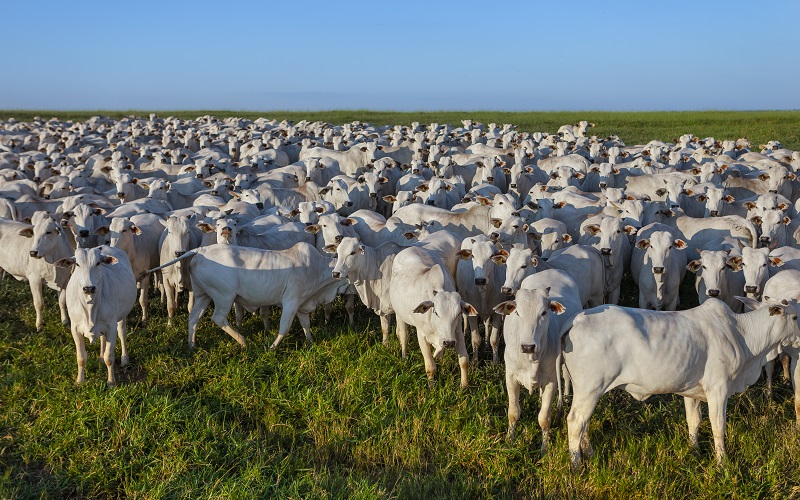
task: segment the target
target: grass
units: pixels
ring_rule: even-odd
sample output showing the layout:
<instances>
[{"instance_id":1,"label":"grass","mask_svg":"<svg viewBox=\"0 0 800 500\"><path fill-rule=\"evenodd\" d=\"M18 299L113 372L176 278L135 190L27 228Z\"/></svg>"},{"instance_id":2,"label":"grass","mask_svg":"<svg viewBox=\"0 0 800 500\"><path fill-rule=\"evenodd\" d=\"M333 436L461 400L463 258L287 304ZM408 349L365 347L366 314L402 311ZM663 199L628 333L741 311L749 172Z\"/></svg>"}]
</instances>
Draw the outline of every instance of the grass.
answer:
<instances>
[{"instance_id":1,"label":"grass","mask_svg":"<svg viewBox=\"0 0 800 500\"><path fill-rule=\"evenodd\" d=\"M192 119L208 114L220 117L236 116L251 119L262 117L291 120L322 120L339 124L358 120L376 125L421 123L449 123L460 126L462 119L471 119L486 123L513 123L522 130L556 132L561 125L586 119L598 125L590 132L600 137L617 133L627 145L643 144L655 139L668 142L685 133L692 133L702 138L712 136L721 139L748 137L755 146L777 138L790 149L800 149L800 111L746 111L628 112L498 112L494 111L460 112L399 112L356 110L344 110L309 112L285 111L267 111L263 112L198 110L194 111L158 111L159 116L173 116L185 119ZM93 115L102 115L117 118L133 115L147 117L151 111L132 110L122 111L52 111L0 110L0 119L15 118L19 121L31 120L35 115L47 119L54 116L64 120L84 120Z\"/></svg>"},{"instance_id":2,"label":"grass","mask_svg":"<svg viewBox=\"0 0 800 500\"><path fill-rule=\"evenodd\" d=\"M538 395L524 395L517 440L505 442L507 423L503 367L491 364L489 350L481 352L481 363L470 368L470 388L460 392L458 363L453 352L445 354L434 387L429 389L413 334L406 363L399 359L399 344L393 336L388 347L381 345L378 318L360 307L353 327L347 326L343 304L337 303L329 325L319 312L311 320L316 343L305 347L298 324L276 352L267 349L276 332L262 333L260 318L248 317L242 330L250 345L244 351L206 317L198 327L196 351L187 349L185 307L171 329L157 298L151 301L152 319L147 329L137 324L138 306L131 315L129 339L131 367L117 369L119 385L111 390L105 387L105 366L91 355L84 386L75 386L75 348L68 330L60 324L54 292L46 292L45 329L37 334L28 286L5 278L0 285L0 498L58 497L213 498L271 497L300 498L670 497L739 498L800 497L800 440L795 426L792 389L777 373L775 395L770 401L761 382L729 402L727 447L730 459L721 466L715 465L709 421L701 425L699 451L689 447L681 397L662 396L640 403L618 390L603 397L589 425L597 456L577 474L569 473L565 424L555 428L550 453L539 458ZM724 126L726 112L681 124L668 112L660 130L657 114L621 114L623 125L651 120L647 138L675 135L669 127L704 135L702 126ZM789 145L788 128L796 135L800 113L786 113L786 122L758 132ZM577 114L541 115L541 123L573 122ZM695 304L690 275L681 289L685 308ZM621 300L634 305L637 295L632 283L626 280ZM719 138L740 136L720 127ZM739 130L757 126L741 122ZM359 115L363 121L381 121ZM493 120L506 121L500 113Z\"/></svg>"}]
</instances>

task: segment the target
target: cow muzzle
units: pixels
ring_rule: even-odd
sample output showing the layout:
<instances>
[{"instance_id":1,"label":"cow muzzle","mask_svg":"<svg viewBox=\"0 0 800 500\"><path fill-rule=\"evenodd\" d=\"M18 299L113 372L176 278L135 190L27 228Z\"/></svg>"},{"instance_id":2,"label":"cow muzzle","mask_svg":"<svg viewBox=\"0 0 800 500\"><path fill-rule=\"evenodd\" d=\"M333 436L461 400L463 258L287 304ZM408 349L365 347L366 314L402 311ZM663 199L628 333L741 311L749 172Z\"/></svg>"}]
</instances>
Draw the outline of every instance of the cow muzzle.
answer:
<instances>
[{"instance_id":1,"label":"cow muzzle","mask_svg":"<svg viewBox=\"0 0 800 500\"><path fill-rule=\"evenodd\" d=\"M611 255L612 251L611 248L601 248L601 254L604 255Z\"/></svg>"},{"instance_id":2,"label":"cow muzzle","mask_svg":"<svg viewBox=\"0 0 800 500\"><path fill-rule=\"evenodd\" d=\"M35 258L40 258L38 254L38 251L34 250L31 250L29 253L30 257Z\"/></svg>"},{"instance_id":3,"label":"cow muzzle","mask_svg":"<svg viewBox=\"0 0 800 500\"><path fill-rule=\"evenodd\" d=\"M720 294L720 290L716 289L710 289L712 290L707 290L707 295L710 297L718 297Z\"/></svg>"},{"instance_id":4,"label":"cow muzzle","mask_svg":"<svg viewBox=\"0 0 800 500\"><path fill-rule=\"evenodd\" d=\"M186 252L184 251L175 251L174 253L175 257L179 257L183 255Z\"/></svg>"},{"instance_id":5,"label":"cow muzzle","mask_svg":"<svg viewBox=\"0 0 800 500\"><path fill-rule=\"evenodd\" d=\"M87 238L89 235L89 231L87 230L80 230L79 232L79 236L82 238Z\"/></svg>"},{"instance_id":6,"label":"cow muzzle","mask_svg":"<svg viewBox=\"0 0 800 500\"><path fill-rule=\"evenodd\" d=\"M340 243L343 239L344 236L342 235L338 235L334 237L334 241L337 243Z\"/></svg>"},{"instance_id":7,"label":"cow muzzle","mask_svg":"<svg viewBox=\"0 0 800 500\"><path fill-rule=\"evenodd\" d=\"M513 291L512 288L508 287L501 287L501 289L500 290L502 294L507 295L513 295Z\"/></svg>"},{"instance_id":8,"label":"cow muzzle","mask_svg":"<svg viewBox=\"0 0 800 500\"><path fill-rule=\"evenodd\" d=\"M759 288L760 287L756 286L749 285L744 287L744 291L747 293L754 293L752 294L758 293Z\"/></svg>"},{"instance_id":9,"label":"cow muzzle","mask_svg":"<svg viewBox=\"0 0 800 500\"><path fill-rule=\"evenodd\" d=\"M536 345L534 344L522 344L521 347L521 352L525 354L534 354L536 349Z\"/></svg>"},{"instance_id":10,"label":"cow muzzle","mask_svg":"<svg viewBox=\"0 0 800 500\"><path fill-rule=\"evenodd\" d=\"M341 273L337 271L333 271L332 273L332 277L335 279L340 279L341 277Z\"/></svg>"},{"instance_id":11,"label":"cow muzzle","mask_svg":"<svg viewBox=\"0 0 800 500\"><path fill-rule=\"evenodd\" d=\"M768 246L770 242L771 238L768 236L761 236L759 239L761 244L764 246Z\"/></svg>"},{"instance_id":12,"label":"cow muzzle","mask_svg":"<svg viewBox=\"0 0 800 500\"><path fill-rule=\"evenodd\" d=\"M600 184L599 182L599 187L603 189L607 188L607 183L603 182L601 182Z\"/></svg>"},{"instance_id":13,"label":"cow muzzle","mask_svg":"<svg viewBox=\"0 0 800 500\"><path fill-rule=\"evenodd\" d=\"M353 206L353 202L352 201L348 201L344 203L344 206L347 207L351 207Z\"/></svg>"},{"instance_id":14,"label":"cow muzzle","mask_svg":"<svg viewBox=\"0 0 800 500\"><path fill-rule=\"evenodd\" d=\"M444 347L447 348L451 348L455 347L456 343L456 341L454 340L447 340L443 342Z\"/></svg>"},{"instance_id":15,"label":"cow muzzle","mask_svg":"<svg viewBox=\"0 0 800 500\"><path fill-rule=\"evenodd\" d=\"M483 286L486 285L487 281L487 279L482 277L476 277L475 280L475 284L479 286Z\"/></svg>"},{"instance_id":16,"label":"cow muzzle","mask_svg":"<svg viewBox=\"0 0 800 500\"><path fill-rule=\"evenodd\" d=\"M213 190L209 193L213 196L218 196L219 194L220 193L216 190Z\"/></svg>"},{"instance_id":17,"label":"cow muzzle","mask_svg":"<svg viewBox=\"0 0 800 500\"><path fill-rule=\"evenodd\" d=\"M719 215L719 211L710 211L710 216L714 217L718 217Z\"/></svg>"},{"instance_id":18,"label":"cow muzzle","mask_svg":"<svg viewBox=\"0 0 800 500\"><path fill-rule=\"evenodd\" d=\"M82 289L85 294L92 294L96 293L96 286L84 286Z\"/></svg>"},{"instance_id":19,"label":"cow muzzle","mask_svg":"<svg viewBox=\"0 0 800 500\"><path fill-rule=\"evenodd\" d=\"M264 206L264 204L260 202L259 201L256 205L257 209L262 210L263 210Z\"/></svg>"},{"instance_id":20,"label":"cow muzzle","mask_svg":"<svg viewBox=\"0 0 800 500\"><path fill-rule=\"evenodd\" d=\"M123 199L125 196L126 195L122 192L118 192L116 196L121 199Z\"/></svg>"},{"instance_id":21,"label":"cow muzzle","mask_svg":"<svg viewBox=\"0 0 800 500\"><path fill-rule=\"evenodd\" d=\"M664 274L665 270L665 268L663 267L654 267L653 269L653 273L656 274Z\"/></svg>"}]
</instances>

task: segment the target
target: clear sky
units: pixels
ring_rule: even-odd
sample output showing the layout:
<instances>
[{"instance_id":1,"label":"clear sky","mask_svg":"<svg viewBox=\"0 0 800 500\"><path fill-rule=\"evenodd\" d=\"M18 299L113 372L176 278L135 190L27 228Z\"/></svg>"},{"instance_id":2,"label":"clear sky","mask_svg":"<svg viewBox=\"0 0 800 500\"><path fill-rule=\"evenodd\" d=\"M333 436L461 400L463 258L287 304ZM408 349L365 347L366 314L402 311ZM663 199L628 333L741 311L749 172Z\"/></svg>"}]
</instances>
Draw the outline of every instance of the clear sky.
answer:
<instances>
[{"instance_id":1,"label":"clear sky","mask_svg":"<svg viewBox=\"0 0 800 500\"><path fill-rule=\"evenodd\" d=\"M800 1L587 1L351 1L66 1L0 0L0 109L165 109L300 110L360 108L384 110L613 110L800 109Z\"/></svg>"}]
</instances>

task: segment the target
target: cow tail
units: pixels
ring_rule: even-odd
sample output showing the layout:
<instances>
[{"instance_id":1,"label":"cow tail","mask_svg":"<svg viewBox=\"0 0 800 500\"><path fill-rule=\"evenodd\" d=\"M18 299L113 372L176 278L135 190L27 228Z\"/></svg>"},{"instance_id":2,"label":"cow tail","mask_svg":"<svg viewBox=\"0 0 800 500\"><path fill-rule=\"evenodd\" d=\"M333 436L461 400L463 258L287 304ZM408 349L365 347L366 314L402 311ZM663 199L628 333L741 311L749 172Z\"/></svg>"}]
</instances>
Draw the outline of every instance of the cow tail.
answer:
<instances>
[{"instance_id":1,"label":"cow tail","mask_svg":"<svg viewBox=\"0 0 800 500\"><path fill-rule=\"evenodd\" d=\"M162 265L152 269L145 271L144 275L145 274L151 274L157 271L161 270L189 257L191 257L197 254L199 249L195 249L186 252L180 256Z\"/></svg>"}]
</instances>

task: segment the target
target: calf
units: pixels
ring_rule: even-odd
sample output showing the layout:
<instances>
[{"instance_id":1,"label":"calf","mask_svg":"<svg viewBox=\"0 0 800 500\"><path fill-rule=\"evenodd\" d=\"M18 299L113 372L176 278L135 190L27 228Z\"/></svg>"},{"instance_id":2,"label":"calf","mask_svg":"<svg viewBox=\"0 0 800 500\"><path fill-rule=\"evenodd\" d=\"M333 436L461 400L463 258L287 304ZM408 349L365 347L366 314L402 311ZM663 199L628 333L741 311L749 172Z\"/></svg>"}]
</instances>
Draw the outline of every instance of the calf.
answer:
<instances>
[{"instance_id":1,"label":"calf","mask_svg":"<svg viewBox=\"0 0 800 500\"><path fill-rule=\"evenodd\" d=\"M631 260L631 272L634 282L639 286L639 308L674 311L677 307L679 298L679 287L686 271L686 255L684 251L686 243L674 235L672 229L661 224L655 223L644 227L638 233Z\"/></svg>"}]
</instances>

